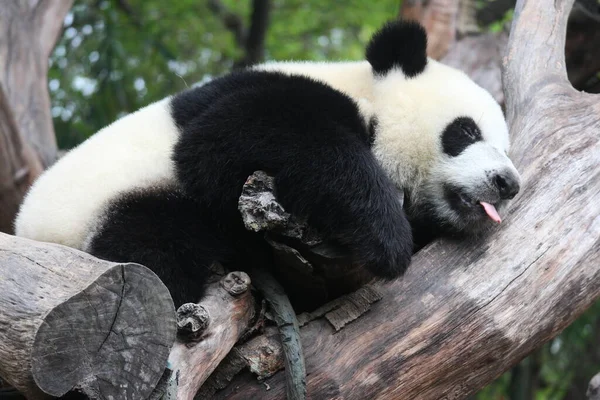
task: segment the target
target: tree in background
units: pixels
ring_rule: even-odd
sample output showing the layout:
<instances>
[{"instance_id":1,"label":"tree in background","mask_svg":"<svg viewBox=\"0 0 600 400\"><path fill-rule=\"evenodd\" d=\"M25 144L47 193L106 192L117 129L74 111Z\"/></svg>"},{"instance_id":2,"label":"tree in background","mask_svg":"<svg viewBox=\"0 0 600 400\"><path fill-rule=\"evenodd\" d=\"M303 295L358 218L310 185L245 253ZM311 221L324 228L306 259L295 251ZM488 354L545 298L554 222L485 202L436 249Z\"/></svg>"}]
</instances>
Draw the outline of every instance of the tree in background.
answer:
<instances>
[{"instance_id":1,"label":"tree in background","mask_svg":"<svg viewBox=\"0 0 600 400\"><path fill-rule=\"evenodd\" d=\"M7 0L3 2L0 12L0 231L11 232L13 218L28 187L41 172L54 161L57 148L52 122L49 113L50 101L47 89L48 59L61 29L61 21L71 5L71 0L63 0L55 2Z\"/></svg>"},{"instance_id":2,"label":"tree in background","mask_svg":"<svg viewBox=\"0 0 600 400\"><path fill-rule=\"evenodd\" d=\"M398 0L333 2L289 0L219 1L182 0L170 3L168 7L161 0L135 1L82 0L75 3L65 21L65 31L51 58L49 88L53 100L52 111L60 148L70 148L120 116L199 82L225 73L236 67L271 59L326 60L363 58L363 48L370 35L385 21L397 15L399 7Z\"/></svg>"}]
</instances>

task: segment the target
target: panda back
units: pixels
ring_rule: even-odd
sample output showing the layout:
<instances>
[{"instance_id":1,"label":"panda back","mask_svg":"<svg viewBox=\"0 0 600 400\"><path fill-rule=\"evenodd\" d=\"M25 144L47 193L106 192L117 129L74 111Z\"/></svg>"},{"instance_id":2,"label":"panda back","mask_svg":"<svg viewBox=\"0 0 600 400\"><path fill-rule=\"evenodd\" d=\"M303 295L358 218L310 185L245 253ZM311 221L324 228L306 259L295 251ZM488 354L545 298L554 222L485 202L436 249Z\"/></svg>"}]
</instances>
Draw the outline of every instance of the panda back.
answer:
<instances>
[{"instance_id":1,"label":"panda back","mask_svg":"<svg viewBox=\"0 0 600 400\"><path fill-rule=\"evenodd\" d=\"M166 98L118 120L98 132L79 146L68 153L36 180L23 202L15 223L15 234L35 240L55 242L82 250L87 236L100 222L103 210L111 200L120 194L136 189L159 187L174 182L174 171L171 159L172 149L180 134L170 114L170 98Z\"/></svg>"}]
</instances>

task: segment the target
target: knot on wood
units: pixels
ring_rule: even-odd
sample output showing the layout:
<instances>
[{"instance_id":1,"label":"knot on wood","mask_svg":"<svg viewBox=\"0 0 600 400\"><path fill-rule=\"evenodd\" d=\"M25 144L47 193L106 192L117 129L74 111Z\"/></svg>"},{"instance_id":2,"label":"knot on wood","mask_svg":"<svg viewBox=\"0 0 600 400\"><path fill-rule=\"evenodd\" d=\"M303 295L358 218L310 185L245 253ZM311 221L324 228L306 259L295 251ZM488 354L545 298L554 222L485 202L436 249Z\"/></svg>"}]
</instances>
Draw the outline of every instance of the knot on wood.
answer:
<instances>
[{"instance_id":1,"label":"knot on wood","mask_svg":"<svg viewBox=\"0 0 600 400\"><path fill-rule=\"evenodd\" d=\"M234 272L229 272L226 276L222 278L221 283L222 286L230 295L235 296L239 295L247 291L251 282L250 277L244 272L236 271Z\"/></svg>"},{"instance_id":2,"label":"knot on wood","mask_svg":"<svg viewBox=\"0 0 600 400\"><path fill-rule=\"evenodd\" d=\"M199 339L204 331L207 329L210 323L210 316L206 308L201 305L193 303L185 303L177 311L177 320L178 336L182 337L189 340Z\"/></svg>"}]
</instances>

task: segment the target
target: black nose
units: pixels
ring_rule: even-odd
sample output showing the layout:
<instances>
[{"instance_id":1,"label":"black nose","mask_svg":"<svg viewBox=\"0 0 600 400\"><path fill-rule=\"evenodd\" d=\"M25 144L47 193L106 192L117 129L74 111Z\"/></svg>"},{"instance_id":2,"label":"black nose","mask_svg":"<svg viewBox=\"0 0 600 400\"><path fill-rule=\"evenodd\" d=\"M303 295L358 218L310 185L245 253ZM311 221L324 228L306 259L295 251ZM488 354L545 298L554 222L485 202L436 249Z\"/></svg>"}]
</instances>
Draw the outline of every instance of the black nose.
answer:
<instances>
[{"instance_id":1,"label":"black nose","mask_svg":"<svg viewBox=\"0 0 600 400\"><path fill-rule=\"evenodd\" d=\"M510 199L514 198L519 191L520 187L518 179L511 174L503 173L499 173L493 176L492 181L498 190L500 195L501 199Z\"/></svg>"}]
</instances>

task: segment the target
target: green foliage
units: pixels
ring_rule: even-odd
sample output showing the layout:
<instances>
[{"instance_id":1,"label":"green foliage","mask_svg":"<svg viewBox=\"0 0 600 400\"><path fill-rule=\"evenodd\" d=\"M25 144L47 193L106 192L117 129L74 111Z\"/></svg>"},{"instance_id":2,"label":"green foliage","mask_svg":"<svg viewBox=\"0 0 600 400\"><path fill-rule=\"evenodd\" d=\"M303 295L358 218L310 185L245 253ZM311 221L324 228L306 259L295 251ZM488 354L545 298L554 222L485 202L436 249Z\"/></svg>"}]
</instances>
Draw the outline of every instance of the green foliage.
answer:
<instances>
[{"instance_id":1,"label":"green foliage","mask_svg":"<svg viewBox=\"0 0 600 400\"><path fill-rule=\"evenodd\" d=\"M208 7L208 1L182 0L166 3L160 0L129 0L130 12L119 6L119 2L106 0L78 0L65 20L65 31L52 55L49 77L54 121L60 148L71 148L117 118L202 80L228 72L243 53L232 34ZM314 60L359 59L363 57L364 46L373 31L385 21L397 16L399 4L398 0L329 2L313 0L273 0L265 52L267 60ZM223 4L231 11L240 16L247 25L251 11L251 0L222 0Z\"/></svg>"},{"instance_id":2,"label":"green foliage","mask_svg":"<svg viewBox=\"0 0 600 400\"><path fill-rule=\"evenodd\" d=\"M509 9L500 20L494 22L488 26L488 30L492 32L501 32L508 23L512 21L514 13L514 9Z\"/></svg>"},{"instance_id":3,"label":"green foliage","mask_svg":"<svg viewBox=\"0 0 600 400\"><path fill-rule=\"evenodd\" d=\"M526 392L532 395L524 398L531 400L542 400L583 399L589 380L600 370L600 301L598 301L578 319L564 330L561 334L538 350L521 363L519 367L508 372L495 382L484 389L476 396L476 400L518 400L520 393ZM531 378L524 382L517 380L515 374L532 374Z\"/></svg>"}]
</instances>

